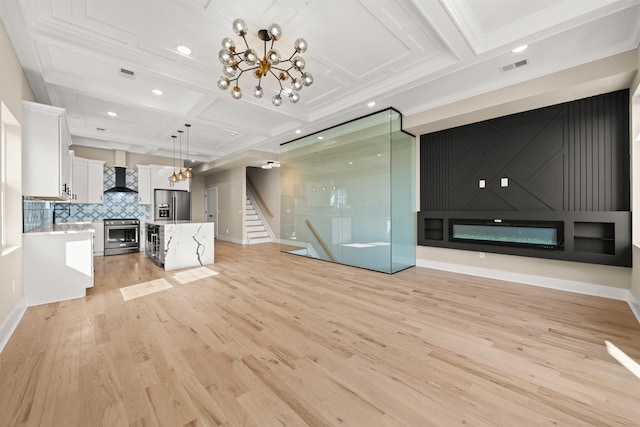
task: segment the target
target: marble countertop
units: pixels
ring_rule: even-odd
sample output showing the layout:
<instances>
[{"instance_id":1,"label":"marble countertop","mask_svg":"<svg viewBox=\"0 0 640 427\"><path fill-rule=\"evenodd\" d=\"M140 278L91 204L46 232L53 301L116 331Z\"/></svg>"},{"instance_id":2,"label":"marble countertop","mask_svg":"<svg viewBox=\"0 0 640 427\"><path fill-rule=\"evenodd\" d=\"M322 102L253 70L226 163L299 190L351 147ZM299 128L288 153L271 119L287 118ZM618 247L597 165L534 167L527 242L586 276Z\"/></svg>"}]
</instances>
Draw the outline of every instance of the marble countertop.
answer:
<instances>
[{"instance_id":1,"label":"marble countertop","mask_svg":"<svg viewBox=\"0 0 640 427\"><path fill-rule=\"evenodd\" d=\"M71 223L66 223L48 224L44 226L28 232L24 234L49 234L53 235L58 234L65 234L88 233L95 233L96 230L91 222L75 222Z\"/></svg>"},{"instance_id":2,"label":"marble countertop","mask_svg":"<svg viewBox=\"0 0 640 427\"><path fill-rule=\"evenodd\" d=\"M176 221L168 220L161 220L157 221L147 221L146 224L164 225L168 225L189 224L203 224L204 222L193 221L185 220Z\"/></svg>"}]
</instances>

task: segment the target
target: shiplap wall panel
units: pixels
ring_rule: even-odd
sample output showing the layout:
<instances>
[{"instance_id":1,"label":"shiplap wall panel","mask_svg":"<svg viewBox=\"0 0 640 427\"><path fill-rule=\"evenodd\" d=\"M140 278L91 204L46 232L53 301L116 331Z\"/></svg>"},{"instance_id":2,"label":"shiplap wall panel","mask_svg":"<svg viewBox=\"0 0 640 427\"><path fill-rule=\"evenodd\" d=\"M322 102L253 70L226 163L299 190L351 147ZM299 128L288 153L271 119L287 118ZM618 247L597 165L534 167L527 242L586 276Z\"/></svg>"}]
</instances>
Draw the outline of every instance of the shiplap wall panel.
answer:
<instances>
[{"instance_id":1,"label":"shiplap wall panel","mask_svg":"<svg viewBox=\"0 0 640 427\"><path fill-rule=\"evenodd\" d=\"M630 207L629 164L629 91L623 90L485 121L421 136L421 211L628 211ZM509 178L509 187L500 187L500 178ZM486 180L486 188L481 189L478 184L480 179Z\"/></svg>"}]
</instances>

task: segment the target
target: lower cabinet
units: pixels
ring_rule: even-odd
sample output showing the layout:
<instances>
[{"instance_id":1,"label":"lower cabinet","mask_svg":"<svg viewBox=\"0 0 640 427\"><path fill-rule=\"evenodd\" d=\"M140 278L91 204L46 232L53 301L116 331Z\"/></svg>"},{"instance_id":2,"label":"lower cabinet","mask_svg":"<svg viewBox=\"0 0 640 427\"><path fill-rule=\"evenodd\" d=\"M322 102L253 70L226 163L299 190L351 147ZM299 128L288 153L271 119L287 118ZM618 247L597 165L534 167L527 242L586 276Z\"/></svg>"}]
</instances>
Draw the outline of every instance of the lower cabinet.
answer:
<instances>
[{"instance_id":1,"label":"lower cabinet","mask_svg":"<svg viewBox=\"0 0 640 427\"><path fill-rule=\"evenodd\" d=\"M104 222L94 222L90 224L95 229L93 249L93 256L104 256Z\"/></svg>"},{"instance_id":2,"label":"lower cabinet","mask_svg":"<svg viewBox=\"0 0 640 427\"><path fill-rule=\"evenodd\" d=\"M92 287L94 278L93 251L93 232L79 232L73 233L53 232L51 233L23 233L24 279L24 289L27 306L31 306L67 300L86 296L86 289Z\"/></svg>"}]
</instances>

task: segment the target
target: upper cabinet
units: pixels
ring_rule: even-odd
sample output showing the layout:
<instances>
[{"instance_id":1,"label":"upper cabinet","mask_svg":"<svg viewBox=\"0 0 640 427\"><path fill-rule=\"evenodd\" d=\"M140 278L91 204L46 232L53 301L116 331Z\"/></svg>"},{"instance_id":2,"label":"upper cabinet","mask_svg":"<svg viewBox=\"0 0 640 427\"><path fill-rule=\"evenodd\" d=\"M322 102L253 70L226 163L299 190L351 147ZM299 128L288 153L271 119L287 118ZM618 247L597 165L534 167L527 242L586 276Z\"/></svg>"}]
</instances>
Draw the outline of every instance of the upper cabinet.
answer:
<instances>
[{"instance_id":1,"label":"upper cabinet","mask_svg":"<svg viewBox=\"0 0 640 427\"><path fill-rule=\"evenodd\" d=\"M71 200L71 160L69 152L69 146L71 142L65 109L46 105L23 101L22 130L22 158L23 196L52 200Z\"/></svg>"},{"instance_id":2,"label":"upper cabinet","mask_svg":"<svg viewBox=\"0 0 640 427\"><path fill-rule=\"evenodd\" d=\"M99 204L103 203L104 179L104 162L95 160L73 157L72 201L74 203L82 203Z\"/></svg>"},{"instance_id":3,"label":"upper cabinet","mask_svg":"<svg viewBox=\"0 0 640 427\"><path fill-rule=\"evenodd\" d=\"M138 204L151 204L151 195L152 191L151 184L151 167L143 165L137 165L138 175Z\"/></svg>"}]
</instances>

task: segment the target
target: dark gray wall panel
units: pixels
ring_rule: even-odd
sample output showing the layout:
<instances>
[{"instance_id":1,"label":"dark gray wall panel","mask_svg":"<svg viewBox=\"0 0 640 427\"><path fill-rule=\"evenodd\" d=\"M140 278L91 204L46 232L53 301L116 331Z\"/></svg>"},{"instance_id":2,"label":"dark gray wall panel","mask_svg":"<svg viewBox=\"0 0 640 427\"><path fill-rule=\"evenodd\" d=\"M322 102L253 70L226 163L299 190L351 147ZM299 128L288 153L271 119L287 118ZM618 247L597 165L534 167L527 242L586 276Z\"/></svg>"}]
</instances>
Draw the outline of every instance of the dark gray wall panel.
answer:
<instances>
[{"instance_id":1,"label":"dark gray wall panel","mask_svg":"<svg viewBox=\"0 0 640 427\"><path fill-rule=\"evenodd\" d=\"M630 207L629 182L629 90L624 90L516 114L421 136L421 211L627 211ZM509 188L500 188L501 177L509 177ZM486 180L486 189L480 189L478 185L480 179Z\"/></svg>"}]
</instances>

